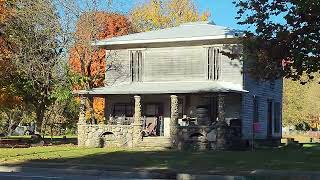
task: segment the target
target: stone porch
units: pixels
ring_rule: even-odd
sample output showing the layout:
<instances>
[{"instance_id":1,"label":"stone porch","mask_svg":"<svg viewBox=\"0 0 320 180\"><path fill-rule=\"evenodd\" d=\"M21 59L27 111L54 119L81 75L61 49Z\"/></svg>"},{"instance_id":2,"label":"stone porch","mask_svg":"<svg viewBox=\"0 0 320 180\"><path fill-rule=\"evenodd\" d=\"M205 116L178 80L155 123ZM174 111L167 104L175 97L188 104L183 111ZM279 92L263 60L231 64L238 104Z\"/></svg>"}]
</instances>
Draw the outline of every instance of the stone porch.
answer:
<instances>
[{"instance_id":1,"label":"stone porch","mask_svg":"<svg viewBox=\"0 0 320 180\"><path fill-rule=\"evenodd\" d=\"M166 146L167 148L180 149L207 150L223 150L228 149L231 145L232 132L225 120L225 93L219 93L216 95L218 104L217 109L217 121L212 121L212 119L205 125L198 125L180 126L178 122L179 114L178 110L179 108L179 94L168 95L170 98L170 133L169 137L162 137L163 141L163 146ZM85 106L86 96L81 96L81 103L78 127L78 145L86 147L138 147L153 146L152 143L147 143L150 139L154 138L155 141L157 137L143 137L142 134L143 129L142 118L142 99L140 95L134 95L134 108L133 123L126 125L116 124L118 125L106 124L87 124L85 117L86 108Z\"/></svg>"}]
</instances>

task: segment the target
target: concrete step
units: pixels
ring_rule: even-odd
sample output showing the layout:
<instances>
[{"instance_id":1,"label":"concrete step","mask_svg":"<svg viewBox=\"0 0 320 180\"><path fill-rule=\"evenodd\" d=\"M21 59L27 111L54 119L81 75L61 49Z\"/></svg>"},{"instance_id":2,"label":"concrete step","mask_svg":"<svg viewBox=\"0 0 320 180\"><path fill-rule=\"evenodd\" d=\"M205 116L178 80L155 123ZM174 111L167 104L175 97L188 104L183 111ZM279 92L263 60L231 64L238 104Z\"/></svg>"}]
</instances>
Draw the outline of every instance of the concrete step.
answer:
<instances>
[{"instance_id":1,"label":"concrete step","mask_svg":"<svg viewBox=\"0 0 320 180\"><path fill-rule=\"evenodd\" d=\"M170 148L171 145L170 138L164 137L144 137L142 141L138 146L140 147L147 148Z\"/></svg>"}]
</instances>

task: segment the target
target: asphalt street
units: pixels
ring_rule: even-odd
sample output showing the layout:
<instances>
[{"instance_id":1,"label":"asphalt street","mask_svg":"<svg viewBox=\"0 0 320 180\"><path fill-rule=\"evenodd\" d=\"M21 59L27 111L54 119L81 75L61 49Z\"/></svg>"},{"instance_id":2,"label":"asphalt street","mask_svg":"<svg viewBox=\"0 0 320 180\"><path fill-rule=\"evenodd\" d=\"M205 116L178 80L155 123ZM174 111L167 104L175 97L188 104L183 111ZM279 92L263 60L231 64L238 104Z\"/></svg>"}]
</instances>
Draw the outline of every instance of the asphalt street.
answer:
<instances>
[{"instance_id":1,"label":"asphalt street","mask_svg":"<svg viewBox=\"0 0 320 180\"><path fill-rule=\"evenodd\" d=\"M134 172L112 171L90 170L61 169L49 168L41 168L19 167L14 167L0 166L0 180L94 180L117 179L167 179L157 174L151 174L147 172Z\"/></svg>"}]
</instances>

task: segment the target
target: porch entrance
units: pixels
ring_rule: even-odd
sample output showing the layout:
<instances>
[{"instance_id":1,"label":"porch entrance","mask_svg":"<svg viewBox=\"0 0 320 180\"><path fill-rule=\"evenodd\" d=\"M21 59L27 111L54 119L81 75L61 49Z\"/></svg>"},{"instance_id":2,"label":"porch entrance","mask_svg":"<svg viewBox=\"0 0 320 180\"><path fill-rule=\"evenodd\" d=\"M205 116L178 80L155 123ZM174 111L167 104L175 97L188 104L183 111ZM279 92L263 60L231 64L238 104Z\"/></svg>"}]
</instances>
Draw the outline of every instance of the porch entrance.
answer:
<instances>
[{"instance_id":1,"label":"porch entrance","mask_svg":"<svg viewBox=\"0 0 320 180\"><path fill-rule=\"evenodd\" d=\"M143 126L144 136L164 136L164 128L163 109L163 104L159 103L146 103L144 107L144 111L143 111L145 116L143 119Z\"/></svg>"}]
</instances>

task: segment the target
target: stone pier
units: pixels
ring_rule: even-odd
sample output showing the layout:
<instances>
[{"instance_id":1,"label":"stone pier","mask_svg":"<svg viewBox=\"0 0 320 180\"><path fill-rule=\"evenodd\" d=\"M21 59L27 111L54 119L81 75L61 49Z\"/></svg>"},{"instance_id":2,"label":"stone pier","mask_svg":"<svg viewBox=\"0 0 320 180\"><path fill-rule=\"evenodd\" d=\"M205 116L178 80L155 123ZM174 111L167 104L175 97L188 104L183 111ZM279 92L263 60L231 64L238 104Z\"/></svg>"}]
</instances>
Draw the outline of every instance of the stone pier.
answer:
<instances>
[{"instance_id":1,"label":"stone pier","mask_svg":"<svg viewBox=\"0 0 320 180\"><path fill-rule=\"evenodd\" d=\"M141 97L136 95L137 96L134 96L135 101L134 114L133 132L133 146L137 146L142 140L142 130L141 113L142 115L141 108Z\"/></svg>"},{"instance_id":2,"label":"stone pier","mask_svg":"<svg viewBox=\"0 0 320 180\"><path fill-rule=\"evenodd\" d=\"M179 141L178 138L178 126L179 128L178 121L178 97L175 95L171 95L171 112L170 125L170 129L171 147L173 148L177 148L178 146Z\"/></svg>"}]
</instances>

